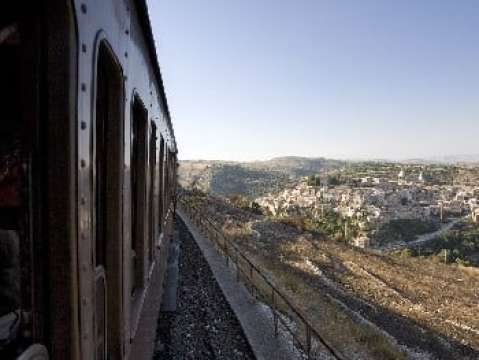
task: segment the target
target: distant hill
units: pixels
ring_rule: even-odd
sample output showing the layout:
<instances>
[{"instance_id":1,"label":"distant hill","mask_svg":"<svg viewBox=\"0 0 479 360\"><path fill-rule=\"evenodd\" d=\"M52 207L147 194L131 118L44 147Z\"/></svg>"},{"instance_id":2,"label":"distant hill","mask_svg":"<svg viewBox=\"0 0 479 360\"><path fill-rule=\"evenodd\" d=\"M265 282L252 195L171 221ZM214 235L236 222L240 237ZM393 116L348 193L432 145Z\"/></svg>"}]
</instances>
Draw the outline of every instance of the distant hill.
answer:
<instances>
[{"instance_id":1,"label":"distant hill","mask_svg":"<svg viewBox=\"0 0 479 360\"><path fill-rule=\"evenodd\" d=\"M458 155L436 156L435 157L421 158L405 159L398 161L394 161L398 163L411 164L429 165L427 164L444 164L448 165L459 164L479 164L479 154L467 154L465 155Z\"/></svg>"},{"instance_id":2,"label":"distant hill","mask_svg":"<svg viewBox=\"0 0 479 360\"><path fill-rule=\"evenodd\" d=\"M323 157L311 158L292 156L286 156L284 157L279 157L264 161L258 161L245 164L250 167L273 171L282 171L294 177L311 175L316 173L322 169L329 168L336 168L342 166L346 163L345 161L322 158Z\"/></svg>"},{"instance_id":3,"label":"distant hill","mask_svg":"<svg viewBox=\"0 0 479 360\"><path fill-rule=\"evenodd\" d=\"M452 155L437 157L435 157L428 159L437 162L450 164L461 163L479 163L479 154L464 154L462 155Z\"/></svg>"},{"instance_id":4,"label":"distant hill","mask_svg":"<svg viewBox=\"0 0 479 360\"><path fill-rule=\"evenodd\" d=\"M179 183L185 187L196 187L214 193L224 195L235 193L256 197L282 188L287 183L300 177L318 173L322 169L336 168L345 165L344 161L321 158L309 158L289 156L275 158L266 161L240 162L194 160L180 161L179 174Z\"/></svg>"},{"instance_id":5,"label":"distant hill","mask_svg":"<svg viewBox=\"0 0 479 360\"><path fill-rule=\"evenodd\" d=\"M185 187L196 187L203 190L222 195L226 195L235 193L255 197L281 189L289 182L294 181L300 177L316 174L321 171L340 168L349 163L355 163L368 162L364 160L337 160L320 157L312 158L293 156L286 156L264 161L241 162L206 160L196 160L180 161L179 174L179 183ZM429 158L406 159L401 161L383 160L375 159L370 161L425 165L432 164L465 164L470 167L479 164L479 155L457 155Z\"/></svg>"}]
</instances>

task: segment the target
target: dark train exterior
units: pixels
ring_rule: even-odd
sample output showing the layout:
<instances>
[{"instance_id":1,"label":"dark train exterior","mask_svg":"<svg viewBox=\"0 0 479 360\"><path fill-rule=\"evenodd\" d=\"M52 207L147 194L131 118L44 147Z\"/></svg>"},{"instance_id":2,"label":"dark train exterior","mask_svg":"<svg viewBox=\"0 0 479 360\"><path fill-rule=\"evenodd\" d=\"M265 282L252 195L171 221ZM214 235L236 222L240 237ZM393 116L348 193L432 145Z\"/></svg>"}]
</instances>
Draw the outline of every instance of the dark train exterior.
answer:
<instances>
[{"instance_id":1,"label":"dark train exterior","mask_svg":"<svg viewBox=\"0 0 479 360\"><path fill-rule=\"evenodd\" d=\"M154 338L158 302L160 298L175 209L177 149L146 7L145 0L50 0L28 1L18 0L3 6L0 15L0 117L0 359L140 359L150 356Z\"/></svg>"}]
</instances>

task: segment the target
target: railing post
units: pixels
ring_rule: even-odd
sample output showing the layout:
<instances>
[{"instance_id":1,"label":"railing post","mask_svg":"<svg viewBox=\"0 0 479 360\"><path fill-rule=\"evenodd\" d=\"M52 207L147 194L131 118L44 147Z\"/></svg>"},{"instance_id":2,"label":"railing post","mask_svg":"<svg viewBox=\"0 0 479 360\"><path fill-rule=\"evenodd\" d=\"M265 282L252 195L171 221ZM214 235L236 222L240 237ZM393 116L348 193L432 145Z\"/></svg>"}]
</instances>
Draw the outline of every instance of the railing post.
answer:
<instances>
[{"instance_id":1,"label":"railing post","mask_svg":"<svg viewBox=\"0 0 479 360\"><path fill-rule=\"evenodd\" d=\"M251 290L251 294L254 299L254 292L253 275L253 267L251 263L249 263L250 269L250 276Z\"/></svg>"},{"instance_id":2,"label":"railing post","mask_svg":"<svg viewBox=\"0 0 479 360\"><path fill-rule=\"evenodd\" d=\"M309 325L305 323L306 329L306 341L307 359L309 360L311 355L311 329Z\"/></svg>"},{"instance_id":3,"label":"railing post","mask_svg":"<svg viewBox=\"0 0 479 360\"><path fill-rule=\"evenodd\" d=\"M236 257L235 255L236 265L236 269L237 279L236 279L238 283L240 280L240 273L239 258L237 250L236 252Z\"/></svg>"},{"instance_id":4,"label":"railing post","mask_svg":"<svg viewBox=\"0 0 479 360\"><path fill-rule=\"evenodd\" d=\"M229 266L229 255L227 246L227 242L225 241L224 241L224 248L226 260L226 264L228 268Z\"/></svg>"},{"instance_id":5,"label":"railing post","mask_svg":"<svg viewBox=\"0 0 479 360\"><path fill-rule=\"evenodd\" d=\"M276 305L275 290L276 289L272 288L272 304L273 314L274 332L276 338L278 335L278 319L276 309Z\"/></svg>"}]
</instances>

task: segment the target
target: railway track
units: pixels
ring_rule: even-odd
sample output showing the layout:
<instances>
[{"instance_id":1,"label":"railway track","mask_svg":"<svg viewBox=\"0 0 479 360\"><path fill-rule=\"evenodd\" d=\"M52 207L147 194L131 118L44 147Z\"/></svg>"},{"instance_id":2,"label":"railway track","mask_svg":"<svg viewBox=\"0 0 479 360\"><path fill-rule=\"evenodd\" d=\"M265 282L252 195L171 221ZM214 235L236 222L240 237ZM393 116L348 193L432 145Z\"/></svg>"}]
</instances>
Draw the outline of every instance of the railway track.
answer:
<instances>
[{"instance_id":1,"label":"railway track","mask_svg":"<svg viewBox=\"0 0 479 360\"><path fill-rule=\"evenodd\" d=\"M175 312L160 312L157 333L157 344L153 360L184 359L251 360L255 358L241 327L224 296L199 248L182 222L177 220L176 224L180 245L179 268L177 307Z\"/></svg>"}]
</instances>

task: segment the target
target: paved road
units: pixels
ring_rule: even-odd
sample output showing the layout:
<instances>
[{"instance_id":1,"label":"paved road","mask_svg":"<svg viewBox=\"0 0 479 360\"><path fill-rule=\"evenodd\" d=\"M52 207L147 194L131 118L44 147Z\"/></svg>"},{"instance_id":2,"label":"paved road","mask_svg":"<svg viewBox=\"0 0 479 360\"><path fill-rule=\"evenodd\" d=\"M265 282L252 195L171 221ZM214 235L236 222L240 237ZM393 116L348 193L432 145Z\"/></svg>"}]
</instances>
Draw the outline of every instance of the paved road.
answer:
<instances>
[{"instance_id":1,"label":"paved road","mask_svg":"<svg viewBox=\"0 0 479 360\"><path fill-rule=\"evenodd\" d=\"M467 217L459 218L455 219L448 223L443 225L440 229L434 232L421 235L416 238L416 240L410 241L408 242L394 243L380 249L384 251L388 251L399 250L408 247L412 247L432 240L445 233L451 229L454 225L463 220L467 218Z\"/></svg>"}]
</instances>

